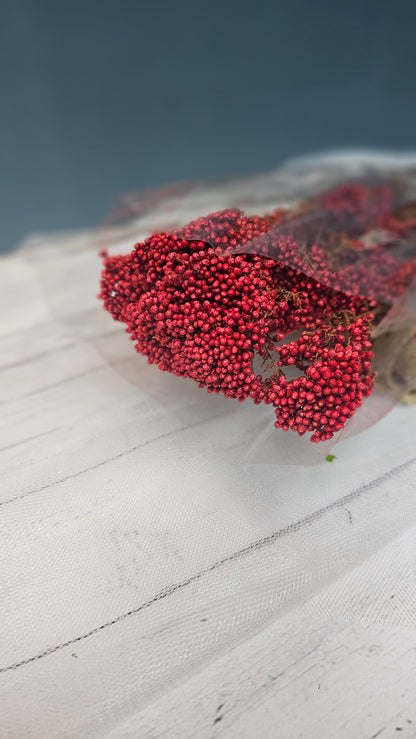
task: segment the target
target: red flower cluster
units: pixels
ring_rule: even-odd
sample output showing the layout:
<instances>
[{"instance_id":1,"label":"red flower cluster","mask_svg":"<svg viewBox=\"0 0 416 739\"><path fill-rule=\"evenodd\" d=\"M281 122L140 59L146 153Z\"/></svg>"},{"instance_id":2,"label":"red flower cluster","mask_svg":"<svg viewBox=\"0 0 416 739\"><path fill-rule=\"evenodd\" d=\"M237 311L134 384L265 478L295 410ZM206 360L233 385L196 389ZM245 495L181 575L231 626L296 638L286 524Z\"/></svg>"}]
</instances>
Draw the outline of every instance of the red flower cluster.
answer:
<instances>
[{"instance_id":1,"label":"red flower cluster","mask_svg":"<svg viewBox=\"0 0 416 739\"><path fill-rule=\"evenodd\" d=\"M198 219L174 234L160 233L135 246L131 254L104 258L100 297L114 318L124 323L137 350L164 370L193 379L210 392L220 392L229 397L274 405L277 427L302 433L312 432L311 441L325 441L342 428L374 386L375 377L372 368L371 332L374 324L386 313L386 305L404 289L416 269L407 262L405 271L385 243L367 251L359 237L367 228L381 228L391 213L391 193L385 188L369 188L349 184L292 213L279 211L266 217L247 217L239 210L228 210ZM310 242L311 222L319 225L320 243ZM282 368L295 366L299 376L289 380ZM261 370L255 370L256 361L261 363ZM346 281L353 289L345 292Z\"/></svg>"}]
</instances>

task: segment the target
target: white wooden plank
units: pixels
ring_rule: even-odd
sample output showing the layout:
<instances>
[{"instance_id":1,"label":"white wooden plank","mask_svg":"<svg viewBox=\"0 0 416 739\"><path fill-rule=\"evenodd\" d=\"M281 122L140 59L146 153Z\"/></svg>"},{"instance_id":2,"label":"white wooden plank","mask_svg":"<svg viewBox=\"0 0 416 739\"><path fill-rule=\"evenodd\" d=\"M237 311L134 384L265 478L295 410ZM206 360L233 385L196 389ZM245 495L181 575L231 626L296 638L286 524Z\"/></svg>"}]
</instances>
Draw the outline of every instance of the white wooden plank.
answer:
<instances>
[{"instance_id":1,"label":"white wooden plank","mask_svg":"<svg viewBox=\"0 0 416 739\"><path fill-rule=\"evenodd\" d=\"M2 617L0 640L0 734L9 737L94 737L118 730L117 736L276 736L284 725L284 736L320 736L327 725L331 736L354 737L392 731L396 719L402 723L413 709L414 628L416 409L399 408L370 430L339 445L336 462L313 467L241 464L241 455L254 428L263 429L265 417L253 406L212 398L185 381L162 374L135 355L125 336L111 333L98 340L94 333L104 323L96 315L93 272L86 268L84 287L77 285L77 311L48 303L21 255L16 254L0 277L9 284L1 299L18 298L16 312L9 308L0 338L3 385L0 412L0 598ZM82 234L74 248L81 266ZM378 669L375 694L368 675ZM120 373L109 365L121 353ZM348 700L343 704L348 679Z\"/></svg>"}]
</instances>

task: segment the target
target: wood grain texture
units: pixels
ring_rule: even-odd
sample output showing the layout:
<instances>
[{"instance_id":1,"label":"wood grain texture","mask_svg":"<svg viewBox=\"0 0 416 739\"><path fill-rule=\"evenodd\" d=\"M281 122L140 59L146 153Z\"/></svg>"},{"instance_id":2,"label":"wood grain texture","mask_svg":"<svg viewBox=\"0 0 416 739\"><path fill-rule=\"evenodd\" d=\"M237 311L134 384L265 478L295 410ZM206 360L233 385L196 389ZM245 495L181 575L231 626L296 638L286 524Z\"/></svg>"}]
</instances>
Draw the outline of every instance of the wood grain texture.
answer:
<instances>
[{"instance_id":1,"label":"wood grain texture","mask_svg":"<svg viewBox=\"0 0 416 739\"><path fill-rule=\"evenodd\" d=\"M165 375L136 355L126 337L102 313L95 300L97 269L88 235L38 242L35 261L22 251L1 261L0 278L0 588L2 623L0 638L0 737L225 737L342 738L416 736L416 409L400 406L372 429L337 446L336 461L311 467L240 462L254 429L264 429L264 416L253 406L211 398L188 382Z\"/></svg>"}]
</instances>

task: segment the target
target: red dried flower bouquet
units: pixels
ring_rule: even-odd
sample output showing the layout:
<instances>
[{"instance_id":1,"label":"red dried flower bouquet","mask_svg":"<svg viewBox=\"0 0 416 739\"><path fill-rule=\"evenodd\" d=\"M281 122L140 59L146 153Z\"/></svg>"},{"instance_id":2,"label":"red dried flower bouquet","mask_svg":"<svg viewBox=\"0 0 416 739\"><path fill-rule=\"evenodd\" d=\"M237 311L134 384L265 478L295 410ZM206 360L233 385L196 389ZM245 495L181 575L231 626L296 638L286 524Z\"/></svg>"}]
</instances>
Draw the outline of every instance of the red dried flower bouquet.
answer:
<instances>
[{"instance_id":1,"label":"red dried flower bouquet","mask_svg":"<svg viewBox=\"0 0 416 739\"><path fill-rule=\"evenodd\" d=\"M341 430L373 389L377 375L402 395L408 390L416 371L409 345L414 347L416 326L408 311L401 309L416 274L416 203L411 200L400 179L392 178L387 182L345 182L329 190L263 216L248 216L238 209L228 209L194 220L186 226L168 233L158 233L137 244L129 255L104 256L100 296L106 309L115 319L124 323L137 350L162 369L194 380L209 391L235 398L269 404L274 408L276 427L310 435L311 442L325 441ZM380 373L373 358L379 326L385 326ZM397 354L397 342L390 339L400 329L402 358L392 369L384 356L390 352Z\"/></svg>"}]
</instances>

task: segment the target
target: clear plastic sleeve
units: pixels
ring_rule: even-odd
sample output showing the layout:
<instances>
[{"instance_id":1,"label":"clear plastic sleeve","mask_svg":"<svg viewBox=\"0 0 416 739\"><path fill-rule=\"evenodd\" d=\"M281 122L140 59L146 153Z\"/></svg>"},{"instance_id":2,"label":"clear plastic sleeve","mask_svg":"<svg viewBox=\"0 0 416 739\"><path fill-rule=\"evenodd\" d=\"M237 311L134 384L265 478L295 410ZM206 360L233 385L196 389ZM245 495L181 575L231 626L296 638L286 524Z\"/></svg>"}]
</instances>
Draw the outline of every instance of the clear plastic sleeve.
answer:
<instances>
[{"instance_id":1,"label":"clear plastic sleeve","mask_svg":"<svg viewBox=\"0 0 416 739\"><path fill-rule=\"evenodd\" d=\"M124 196L112 216L98 228L72 245L55 263L57 270L72 272L72 280L67 280L68 290L77 291L76 269L77 253L83 256L83 269L91 265L91 298L95 296L101 265L95 255L99 249L110 255L130 252L133 246L153 233L168 233L180 238L209 244L219 255L250 254L270 259L287 271L294 271L337 293L370 301L377 314L371 337L374 354L373 365L377 378L373 391L333 437L315 446L308 443L308 438L274 428L273 409L268 407L253 408L253 421L242 458L249 462L312 463L322 461L337 442L372 425L416 387L416 317L415 294L416 257L416 160L368 156L326 158L288 165L275 171L214 183L186 183L139 195ZM131 382L142 384L144 375L136 370L138 360L121 327L110 323L97 302L91 302L90 314L64 319L71 329L81 333L85 332L105 359ZM184 424L203 407L209 414L231 404L228 399L208 397L191 383L148 369L146 376L153 378L147 385L148 392L158 399L166 412L180 415ZM241 240L238 229L245 214L264 220L263 232ZM53 284L45 285L45 293L58 319L61 295L54 295ZM178 389L190 398L188 411L178 410ZM33 250L28 255L42 279L42 270ZM84 260L86 248L90 254L90 260ZM286 337L274 346L279 350ZM265 357L253 357L254 362Z\"/></svg>"}]
</instances>

